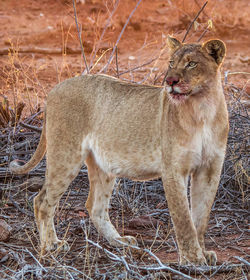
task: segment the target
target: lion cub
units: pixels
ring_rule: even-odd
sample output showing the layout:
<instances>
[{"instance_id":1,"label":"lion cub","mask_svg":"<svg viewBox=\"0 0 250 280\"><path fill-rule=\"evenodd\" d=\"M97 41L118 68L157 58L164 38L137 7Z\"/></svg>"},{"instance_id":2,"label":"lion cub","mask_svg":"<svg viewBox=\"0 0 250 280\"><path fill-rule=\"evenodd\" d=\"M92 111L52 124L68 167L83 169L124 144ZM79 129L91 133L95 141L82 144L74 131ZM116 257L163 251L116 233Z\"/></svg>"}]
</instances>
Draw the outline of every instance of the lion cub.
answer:
<instances>
[{"instance_id":1,"label":"lion cub","mask_svg":"<svg viewBox=\"0 0 250 280\"><path fill-rule=\"evenodd\" d=\"M171 56L164 86L160 87L127 83L106 75L86 75L69 79L56 86L48 95L46 113L40 142L35 153L29 162L21 167L16 160L10 163L10 170L19 174L28 172L37 165L46 153L47 165L45 184L34 200L34 210L42 248L48 251L64 244L56 236L53 219L56 206L60 198L85 162L87 166L90 188L86 206L92 221L99 232L114 246L121 246L121 242L132 245L137 243L133 236L121 236L110 221L108 211L109 203L116 177L125 177L135 180L148 180L161 177L175 230L181 263L216 264L216 254L212 251L205 251L204 237L212 204L217 190L226 147L228 128L228 115L221 83L220 66L225 55L225 44L219 40L210 40L203 44L182 44L176 38L168 37L168 44L171 52ZM191 176L191 204L189 208L187 194L188 176Z\"/></svg>"}]
</instances>

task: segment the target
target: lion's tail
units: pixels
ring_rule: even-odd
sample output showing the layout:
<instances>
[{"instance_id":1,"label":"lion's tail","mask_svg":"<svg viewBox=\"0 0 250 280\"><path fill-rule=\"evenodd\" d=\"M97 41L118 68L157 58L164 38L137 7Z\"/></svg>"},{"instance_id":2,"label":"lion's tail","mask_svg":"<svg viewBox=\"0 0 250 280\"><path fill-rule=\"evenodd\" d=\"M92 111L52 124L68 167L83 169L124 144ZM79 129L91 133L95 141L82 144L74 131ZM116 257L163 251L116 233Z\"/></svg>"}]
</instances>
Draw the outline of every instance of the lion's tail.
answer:
<instances>
[{"instance_id":1,"label":"lion's tail","mask_svg":"<svg viewBox=\"0 0 250 280\"><path fill-rule=\"evenodd\" d=\"M9 166L10 171L13 173L19 174L23 174L27 173L35 167L43 158L45 154L46 150L46 117L44 117L44 120L43 127L39 143L37 148L35 152L32 157L27 163L23 164L22 165L23 161L17 160L12 161Z\"/></svg>"}]
</instances>

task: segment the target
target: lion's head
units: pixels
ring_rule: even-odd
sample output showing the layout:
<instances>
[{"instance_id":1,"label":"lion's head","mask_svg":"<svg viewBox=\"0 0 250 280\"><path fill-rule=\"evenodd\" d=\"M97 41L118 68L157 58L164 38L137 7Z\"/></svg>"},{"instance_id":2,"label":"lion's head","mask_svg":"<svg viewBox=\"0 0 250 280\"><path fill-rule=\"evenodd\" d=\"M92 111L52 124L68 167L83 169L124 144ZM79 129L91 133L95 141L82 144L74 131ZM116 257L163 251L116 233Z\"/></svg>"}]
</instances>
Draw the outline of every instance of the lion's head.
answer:
<instances>
[{"instance_id":1,"label":"lion's head","mask_svg":"<svg viewBox=\"0 0 250 280\"><path fill-rule=\"evenodd\" d=\"M222 62L225 56L226 50L225 44L220 40L209 40L202 45L200 44L183 44L175 38L168 36L168 44L171 56L170 55L169 67L165 78L167 93L168 91L170 99L177 103L183 102L187 99L199 94L200 95L206 94L208 88L211 87L211 83L215 83L215 77Z\"/></svg>"}]
</instances>

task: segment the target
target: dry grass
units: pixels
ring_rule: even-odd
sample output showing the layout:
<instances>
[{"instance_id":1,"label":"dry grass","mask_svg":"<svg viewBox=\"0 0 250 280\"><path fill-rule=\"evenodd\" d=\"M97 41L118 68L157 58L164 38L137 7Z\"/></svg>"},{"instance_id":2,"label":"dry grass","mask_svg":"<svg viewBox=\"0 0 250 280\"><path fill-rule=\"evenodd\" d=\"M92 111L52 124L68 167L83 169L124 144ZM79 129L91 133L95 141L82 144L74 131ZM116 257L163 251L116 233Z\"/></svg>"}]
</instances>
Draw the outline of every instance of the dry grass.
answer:
<instances>
[{"instance_id":1,"label":"dry grass","mask_svg":"<svg viewBox=\"0 0 250 280\"><path fill-rule=\"evenodd\" d=\"M8 162L16 158L27 160L33 154L39 139L39 134L28 130L19 125L14 124L1 127L0 142L0 191L1 197L0 218L4 219L12 228L11 239L6 243L1 243L1 247L6 250L7 255L0 260L1 266L0 279L186 279L218 279L247 279L248 270L245 261L248 257L246 242L248 230L247 220L249 216L249 210L248 205L249 197L247 169L249 165L248 158L249 137L247 137L249 120L248 113L241 101L243 90L231 85L227 85L226 90L230 115L230 132L228 142L228 148L219 189L212 212L207 238L209 247L213 247L222 255L229 251L236 255L231 257L229 262L223 262L218 266L205 270L201 268L187 267L181 267L174 263L171 259L176 259L177 250L169 214L166 204L161 181L138 183L123 179L119 180L116 185L111 203L110 213L111 219L122 234L130 230L129 222L132 218L144 215L156 218L161 222L156 227L140 228L134 230L137 234L140 249L129 250L112 248L99 236L89 220L84 204L87 198L88 188L87 170L84 166L79 175L71 185L68 192L64 195L58 207L55 222L59 237L67 240L71 246L71 250L65 253L54 252L43 257L39 256L39 247L38 234L33 217L33 199L41 186L40 178L44 178L45 168L45 160L41 163L39 167L28 176L14 176L8 172ZM13 100L12 106L16 106L20 100L24 100L26 104L26 112L23 121L32 125L41 126L43 121L37 117L38 104L42 102L44 95L44 88L39 81L35 70L19 58L17 53L10 53L9 58L9 64L3 66L1 70L4 74L4 78L1 82L2 87ZM171 252L174 256L166 255L170 260L165 264L160 263L157 256L161 257L164 252ZM145 70L135 69L151 73L152 65ZM32 84L32 94L29 89Z\"/></svg>"},{"instance_id":2,"label":"dry grass","mask_svg":"<svg viewBox=\"0 0 250 280\"><path fill-rule=\"evenodd\" d=\"M40 106L44 101L46 94L46 89L40 81L38 76L38 72L46 67L46 65L41 65L39 70L33 66L35 65L33 58L27 64L27 60L19 55L18 46L14 45L11 42L11 45L7 60L4 61L0 70L1 71L0 80L0 96L7 96L10 101L12 108L16 111L18 103L23 102L26 104L25 113L29 115L34 113Z\"/></svg>"}]
</instances>

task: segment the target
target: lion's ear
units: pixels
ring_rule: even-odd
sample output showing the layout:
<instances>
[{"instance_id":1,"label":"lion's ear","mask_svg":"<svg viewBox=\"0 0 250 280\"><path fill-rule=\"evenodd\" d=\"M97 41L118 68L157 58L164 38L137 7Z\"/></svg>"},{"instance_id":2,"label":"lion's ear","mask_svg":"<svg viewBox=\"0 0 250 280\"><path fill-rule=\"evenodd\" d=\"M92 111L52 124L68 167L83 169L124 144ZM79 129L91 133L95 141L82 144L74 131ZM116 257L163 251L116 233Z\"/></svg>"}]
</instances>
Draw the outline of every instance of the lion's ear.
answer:
<instances>
[{"instance_id":1,"label":"lion's ear","mask_svg":"<svg viewBox=\"0 0 250 280\"><path fill-rule=\"evenodd\" d=\"M226 47L223 41L217 39L215 40L210 40L206 42L202 45L202 49L207 52L210 56L212 56L216 63L219 65L221 64L225 56L226 52Z\"/></svg>"},{"instance_id":2,"label":"lion's ear","mask_svg":"<svg viewBox=\"0 0 250 280\"><path fill-rule=\"evenodd\" d=\"M175 51L176 50L182 46L182 43L178 40L176 38L172 37L169 35L168 34L167 40L167 44L171 51Z\"/></svg>"}]
</instances>

